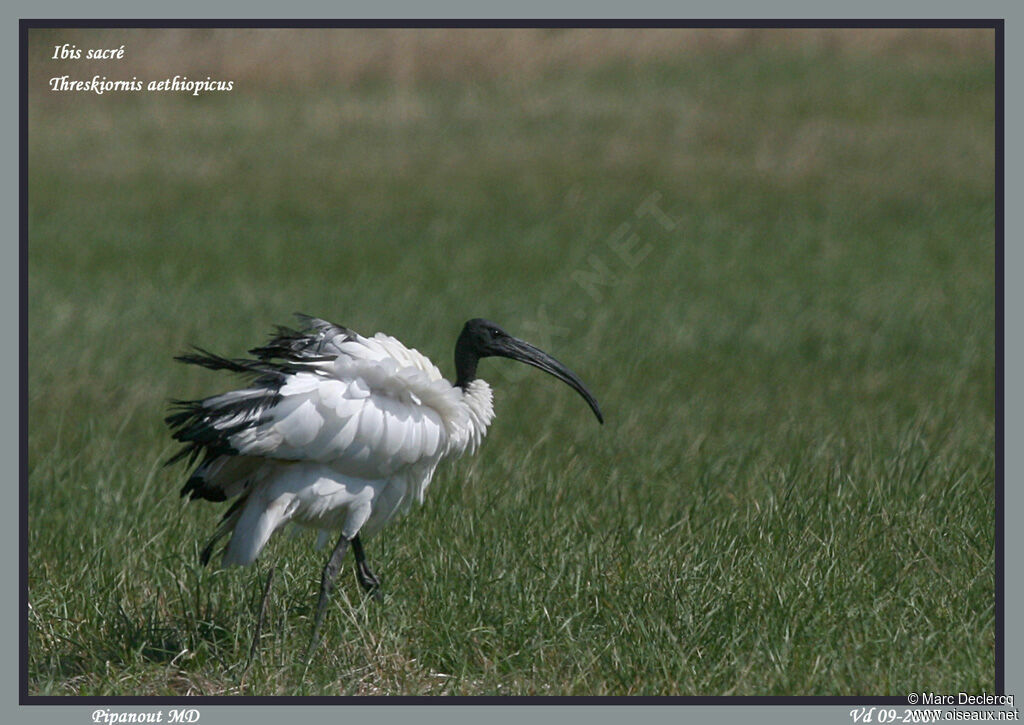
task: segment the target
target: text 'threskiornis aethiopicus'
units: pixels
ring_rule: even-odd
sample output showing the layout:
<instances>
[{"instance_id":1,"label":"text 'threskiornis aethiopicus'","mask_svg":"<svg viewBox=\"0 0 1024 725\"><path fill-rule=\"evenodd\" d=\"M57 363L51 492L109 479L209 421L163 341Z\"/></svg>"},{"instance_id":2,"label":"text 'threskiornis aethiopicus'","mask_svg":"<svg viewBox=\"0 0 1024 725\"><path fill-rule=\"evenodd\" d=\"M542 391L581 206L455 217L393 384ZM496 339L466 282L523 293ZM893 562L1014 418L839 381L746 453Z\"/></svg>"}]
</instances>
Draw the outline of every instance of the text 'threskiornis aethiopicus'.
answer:
<instances>
[{"instance_id":1,"label":"text 'threskiornis aethiopicus'","mask_svg":"<svg viewBox=\"0 0 1024 725\"><path fill-rule=\"evenodd\" d=\"M183 362L240 374L249 380L245 387L201 400L175 401L167 422L183 448L169 461L199 462L180 493L213 502L234 499L200 558L205 565L217 541L230 535L221 560L226 565L251 565L274 532L291 522L320 530L322 539L340 530L338 541L323 570L312 644L316 642L328 597L348 546L354 550L357 580L365 590L377 594L379 581L367 564L362 543L414 500L421 502L438 464L446 458L474 452L494 417L490 385L476 376L479 359L494 356L511 358L542 369L577 390L603 424L598 403L578 376L549 354L510 335L488 320L472 319L465 324L455 344L456 383L451 385L427 357L380 332L368 339L350 329L301 314L302 330L279 327L267 345L250 350L251 358L229 359L198 349L177 359Z\"/></svg>"}]
</instances>

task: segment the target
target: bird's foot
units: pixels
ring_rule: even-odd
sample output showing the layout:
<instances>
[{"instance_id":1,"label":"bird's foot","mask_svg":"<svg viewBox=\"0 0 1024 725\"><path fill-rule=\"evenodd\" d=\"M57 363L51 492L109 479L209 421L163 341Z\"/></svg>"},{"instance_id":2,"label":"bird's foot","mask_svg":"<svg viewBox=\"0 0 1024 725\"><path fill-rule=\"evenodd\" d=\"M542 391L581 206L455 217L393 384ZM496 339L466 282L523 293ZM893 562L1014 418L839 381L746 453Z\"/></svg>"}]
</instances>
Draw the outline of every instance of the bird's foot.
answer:
<instances>
[{"instance_id":1,"label":"bird's foot","mask_svg":"<svg viewBox=\"0 0 1024 725\"><path fill-rule=\"evenodd\" d=\"M378 577L374 574L365 561L357 562L356 571L357 579L364 590L377 601L382 600L381 587L381 583Z\"/></svg>"}]
</instances>

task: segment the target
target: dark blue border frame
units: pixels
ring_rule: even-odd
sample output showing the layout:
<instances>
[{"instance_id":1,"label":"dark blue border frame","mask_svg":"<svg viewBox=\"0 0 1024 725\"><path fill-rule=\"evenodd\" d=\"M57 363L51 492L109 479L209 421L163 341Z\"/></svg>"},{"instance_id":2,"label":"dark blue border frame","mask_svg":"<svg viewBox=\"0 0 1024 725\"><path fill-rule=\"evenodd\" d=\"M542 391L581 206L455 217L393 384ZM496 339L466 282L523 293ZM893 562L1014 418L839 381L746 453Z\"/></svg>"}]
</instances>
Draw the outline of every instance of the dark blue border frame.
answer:
<instances>
[{"instance_id":1,"label":"dark blue border frame","mask_svg":"<svg viewBox=\"0 0 1024 725\"><path fill-rule=\"evenodd\" d=\"M545 696L145 696L85 697L28 695L28 459L28 104L28 30L38 28L534 28L923 28L992 28L995 32L995 360L995 414L996 436L995 498L995 694L1005 694L1005 524L1004 520L1005 450L1004 362L1005 308L1004 292L1005 192L1004 134L1005 94L1004 19L810 20L752 19L748 20L526 19L488 20L446 19L358 19L341 21L280 19L232 20L20 19L19 24L19 191L19 442L20 608L19 705L103 705L107 706L214 705L455 705L871 705L900 707L908 704L905 697L895 696Z\"/></svg>"}]
</instances>

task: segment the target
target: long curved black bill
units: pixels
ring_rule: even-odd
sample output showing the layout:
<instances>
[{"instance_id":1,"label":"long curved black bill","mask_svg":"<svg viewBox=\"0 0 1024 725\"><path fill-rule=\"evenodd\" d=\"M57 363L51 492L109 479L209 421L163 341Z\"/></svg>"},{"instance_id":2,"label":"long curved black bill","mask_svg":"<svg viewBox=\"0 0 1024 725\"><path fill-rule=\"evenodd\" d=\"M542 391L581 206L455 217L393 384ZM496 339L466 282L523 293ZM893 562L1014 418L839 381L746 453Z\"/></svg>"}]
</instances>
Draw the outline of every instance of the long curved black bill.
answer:
<instances>
[{"instance_id":1,"label":"long curved black bill","mask_svg":"<svg viewBox=\"0 0 1024 725\"><path fill-rule=\"evenodd\" d=\"M508 338L499 354L503 356L529 364L546 372L566 383L580 394L588 404L601 424L603 424L603 416L596 400L579 377L555 358L530 344L516 338Z\"/></svg>"}]
</instances>

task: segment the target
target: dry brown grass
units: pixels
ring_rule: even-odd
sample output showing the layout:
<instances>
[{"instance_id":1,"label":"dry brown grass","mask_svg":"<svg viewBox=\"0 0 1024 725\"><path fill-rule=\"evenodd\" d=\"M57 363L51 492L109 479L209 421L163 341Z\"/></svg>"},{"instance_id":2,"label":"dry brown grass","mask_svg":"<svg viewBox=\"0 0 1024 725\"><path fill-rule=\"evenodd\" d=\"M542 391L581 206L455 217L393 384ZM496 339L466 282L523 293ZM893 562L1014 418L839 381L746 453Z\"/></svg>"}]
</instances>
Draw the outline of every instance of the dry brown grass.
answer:
<instances>
[{"instance_id":1,"label":"dry brown grass","mask_svg":"<svg viewBox=\"0 0 1024 725\"><path fill-rule=\"evenodd\" d=\"M77 78L90 78L97 73L115 79L158 79L177 74L233 80L248 87L334 83L349 84L378 78L404 86L427 80L449 79L464 80L503 78L524 81L543 73L592 68L609 63L666 61L696 53L736 53L769 48L812 54L884 55L907 62L942 62L965 57L993 57L994 31L986 29L428 29L341 29L208 29L34 30L30 32L30 66L35 88L45 88L46 78L67 73ZM85 49L127 46L123 61L52 61L53 46L67 42Z\"/></svg>"}]
</instances>

